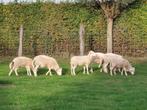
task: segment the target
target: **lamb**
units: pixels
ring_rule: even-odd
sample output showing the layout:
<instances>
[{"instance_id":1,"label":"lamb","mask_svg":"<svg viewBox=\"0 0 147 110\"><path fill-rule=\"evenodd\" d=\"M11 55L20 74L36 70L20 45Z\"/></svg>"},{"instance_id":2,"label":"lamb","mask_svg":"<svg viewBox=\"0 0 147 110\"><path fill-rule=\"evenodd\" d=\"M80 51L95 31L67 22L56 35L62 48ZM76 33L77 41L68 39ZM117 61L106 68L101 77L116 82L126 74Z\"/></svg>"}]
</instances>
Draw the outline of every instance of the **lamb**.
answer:
<instances>
[{"instance_id":1,"label":"lamb","mask_svg":"<svg viewBox=\"0 0 147 110\"><path fill-rule=\"evenodd\" d=\"M34 76L37 76L37 71L39 67L42 68L47 67L48 69L48 73L47 71L46 75L50 74L51 77L52 75L51 71L52 69L56 71L57 75L62 75L62 68L60 68L56 60L52 57L51 57L44 55L39 55L35 57L34 57L33 61L34 71Z\"/></svg>"},{"instance_id":2,"label":"lamb","mask_svg":"<svg viewBox=\"0 0 147 110\"><path fill-rule=\"evenodd\" d=\"M77 66L83 66L84 71L83 72L85 75L85 67L87 71L87 74L89 74L89 72L88 68L92 61L93 60L91 56L90 55L86 55L84 56L73 56L70 61L71 69L71 75L76 75L75 70Z\"/></svg>"},{"instance_id":3,"label":"lamb","mask_svg":"<svg viewBox=\"0 0 147 110\"><path fill-rule=\"evenodd\" d=\"M31 68L33 72L32 59L27 57L21 56L22 57L17 57L13 59L11 63L9 65L10 71L8 75L11 76L12 72L14 71L16 75L17 77L18 75L18 71L17 73L18 68L23 67L25 67L27 71L27 75L29 76L33 75L31 73Z\"/></svg>"}]
</instances>

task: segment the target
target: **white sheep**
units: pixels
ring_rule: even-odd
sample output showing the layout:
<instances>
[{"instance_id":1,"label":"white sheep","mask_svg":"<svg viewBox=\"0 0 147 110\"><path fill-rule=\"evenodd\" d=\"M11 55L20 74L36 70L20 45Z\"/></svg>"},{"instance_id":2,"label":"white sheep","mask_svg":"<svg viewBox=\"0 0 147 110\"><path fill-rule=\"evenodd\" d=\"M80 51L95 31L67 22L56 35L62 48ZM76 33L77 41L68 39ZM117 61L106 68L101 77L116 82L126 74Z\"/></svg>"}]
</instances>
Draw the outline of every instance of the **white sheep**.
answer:
<instances>
[{"instance_id":1,"label":"white sheep","mask_svg":"<svg viewBox=\"0 0 147 110\"><path fill-rule=\"evenodd\" d=\"M111 53L107 53L105 54L103 53L90 51L89 53L90 55L95 57L96 64L97 63L99 63L99 67L101 67L102 64L102 67L100 71L102 72L103 71L107 73L108 73L108 69L110 70L110 74L112 77L113 73L113 71L115 75L116 73L117 68L119 71L122 69L121 73L122 75L124 71L126 76L127 76L127 72L129 72L133 75L135 71L135 68L133 67L132 66L129 62L129 61L123 58L123 56L117 54Z\"/></svg>"},{"instance_id":2,"label":"white sheep","mask_svg":"<svg viewBox=\"0 0 147 110\"><path fill-rule=\"evenodd\" d=\"M103 60L103 64L104 68L109 68L110 70L110 75L112 76L113 75L112 72L112 67L108 64L116 62L120 60L121 60L125 59L120 55L112 53L106 53L105 55L105 59ZM108 70L107 71L108 73ZM115 74L116 74L116 73L115 72Z\"/></svg>"},{"instance_id":3,"label":"white sheep","mask_svg":"<svg viewBox=\"0 0 147 110\"><path fill-rule=\"evenodd\" d=\"M62 75L62 68L60 68L56 60L52 57L51 57L44 55L39 55L35 57L34 57L33 61L34 71L34 76L37 76L37 71L39 67L42 68L47 67L48 69L48 73L47 71L46 75L50 74L51 77L52 75L51 71L52 69L55 70L57 73L57 75Z\"/></svg>"},{"instance_id":4,"label":"white sheep","mask_svg":"<svg viewBox=\"0 0 147 110\"><path fill-rule=\"evenodd\" d=\"M92 57L93 57L93 63L95 63L99 64L99 68L100 68L102 64L102 60L104 55L104 53L96 52L96 53L93 51L89 51L88 55Z\"/></svg>"},{"instance_id":5,"label":"white sheep","mask_svg":"<svg viewBox=\"0 0 147 110\"><path fill-rule=\"evenodd\" d=\"M108 67L111 62L115 62L115 60L119 59L117 58L121 59L124 58L120 55L119 55L112 53L103 53L90 51L89 54L92 54L90 55L95 57L95 61L98 61L96 63L100 64L99 65L99 69L102 65L102 69L101 67L100 72L105 71L103 72L108 73ZM109 73L112 75L111 73L113 72Z\"/></svg>"},{"instance_id":6,"label":"white sheep","mask_svg":"<svg viewBox=\"0 0 147 110\"><path fill-rule=\"evenodd\" d=\"M116 75L116 70L118 69L122 69L121 74L122 76L124 71L126 76L127 76L127 72L130 72L133 76L135 73L135 68L133 67L132 66L129 62L129 61L123 58L124 59L117 58L119 59L116 59L112 62L110 64L110 69L111 75L113 71Z\"/></svg>"},{"instance_id":7,"label":"white sheep","mask_svg":"<svg viewBox=\"0 0 147 110\"><path fill-rule=\"evenodd\" d=\"M94 51L91 51L89 52L89 55L91 55L93 57L94 60L93 61L92 63L96 63L96 64L99 64L98 68L100 68L102 66L102 68L100 69L100 72L104 71L104 72L107 72L107 68L106 69L107 65L105 63L106 63L106 61L108 61L108 59L106 57L104 53L101 53L101 52L94 52ZM105 63L104 62L105 62ZM105 65L104 65L105 64Z\"/></svg>"},{"instance_id":8,"label":"white sheep","mask_svg":"<svg viewBox=\"0 0 147 110\"><path fill-rule=\"evenodd\" d=\"M129 60L124 59L123 56L117 54L111 53L106 53L103 58L104 58L103 61L103 66L105 70L105 72L108 72L107 67L110 69L110 74L112 77L114 71L114 74L116 74L116 69L120 69L118 70L122 69L122 71L121 73L122 75L124 70L126 76L127 76L127 72L131 72L129 73L134 74L135 70L135 68L131 66L131 64L127 61Z\"/></svg>"},{"instance_id":9,"label":"white sheep","mask_svg":"<svg viewBox=\"0 0 147 110\"><path fill-rule=\"evenodd\" d=\"M31 76L32 75L31 72L31 68L33 72L32 59L27 57L21 56L22 57L17 57L13 59L11 63L9 65L10 71L8 75L10 76L14 70L15 73L17 77L18 75L18 71L17 73L18 68L23 67L25 67L27 71L27 75Z\"/></svg>"},{"instance_id":10,"label":"white sheep","mask_svg":"<svg viewBox=\"0 0 147 110\"><path fill-rule=\"evenodd\" d=\"M76 75L75 70L77 66L83 66L84 71L83 72L85 75L85 67L87 71L87 74L89 74L89 69L88 71L89 66L91 63L93 59L90 55L86 55L84 56L73 56L70 61L71 69L71 75ZM91 69L91 71L92 71L92 70Z\"/></svg>"}]
</instances>

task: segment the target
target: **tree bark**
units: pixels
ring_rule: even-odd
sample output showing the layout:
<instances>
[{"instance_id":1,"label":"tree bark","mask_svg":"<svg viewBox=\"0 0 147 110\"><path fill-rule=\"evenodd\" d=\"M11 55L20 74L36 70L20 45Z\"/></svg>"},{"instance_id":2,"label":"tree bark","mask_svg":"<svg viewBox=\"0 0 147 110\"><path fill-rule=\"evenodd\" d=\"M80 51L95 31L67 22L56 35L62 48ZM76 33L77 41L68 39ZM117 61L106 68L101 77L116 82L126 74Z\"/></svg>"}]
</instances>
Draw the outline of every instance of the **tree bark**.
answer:
<instances>
[{"instance_id":1,"label":"tree bark","mask_svg":"<svg viewBox=\"0 0 147 110\"><path fill-rule=\"evenodd\" d=\"M107 18L107 53L112 53L113 52L112 43L112 39L113 29L112 31L113 27L113 19L111 18Z\"/></svg>"},{"instance_id":2,"label":"tree bark","mask_svg":"<svg viewBox=\"0 0 147 110\"><path fill-rule=\"evenodd\" d=\"M79 36L80 44L80 55L83 56L84 54L84 34L85 32L83 24L80 24Z\"/></svg>"},{"instance_id":3,"label":"tree bark","mask_svg":"<svg viewBox=\"0 0 147 110\"><path fill-rule=\"evenodd\" d=\"M18 52L18 56L22 56L22 45L23 33L23 25L20 26L19 37L19 45Z\"/></svg>"}]
</instances>

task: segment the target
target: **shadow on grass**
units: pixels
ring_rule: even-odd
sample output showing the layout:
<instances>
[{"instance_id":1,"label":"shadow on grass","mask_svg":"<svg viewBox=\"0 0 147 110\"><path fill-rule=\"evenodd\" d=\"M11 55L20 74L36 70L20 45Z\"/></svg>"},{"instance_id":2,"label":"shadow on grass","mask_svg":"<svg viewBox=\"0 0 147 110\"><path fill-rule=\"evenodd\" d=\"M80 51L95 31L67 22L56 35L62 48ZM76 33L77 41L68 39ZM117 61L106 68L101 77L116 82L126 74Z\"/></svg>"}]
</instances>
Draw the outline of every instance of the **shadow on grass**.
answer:
<instances>
[{"instance_id":1,"label":"shadow on grass","mask_svg":"<svg viewBox=\"0 0 147 110\"><path fill-rule=\"evenodd\" d=\"M46 75L46 74L48 70L49 69L43 68L39 68L37 72L37 75ZM69 70L68 68L62 68L62 75L64 75L68 74ZM51 71L53 75L57 75L56 71L52 70Z\"/></svg>"},{"instance_id":2,"label":"shadow on grass","mask_svg":"<svg viewBox=\"0 0 147 110\"><path fill-rule=\"evenodd\" d=\"M0 88L2 88L9 87L7 88L12 87L14 86L12 82L7 80L0 80Z\"/></svg>"}]
</instances>

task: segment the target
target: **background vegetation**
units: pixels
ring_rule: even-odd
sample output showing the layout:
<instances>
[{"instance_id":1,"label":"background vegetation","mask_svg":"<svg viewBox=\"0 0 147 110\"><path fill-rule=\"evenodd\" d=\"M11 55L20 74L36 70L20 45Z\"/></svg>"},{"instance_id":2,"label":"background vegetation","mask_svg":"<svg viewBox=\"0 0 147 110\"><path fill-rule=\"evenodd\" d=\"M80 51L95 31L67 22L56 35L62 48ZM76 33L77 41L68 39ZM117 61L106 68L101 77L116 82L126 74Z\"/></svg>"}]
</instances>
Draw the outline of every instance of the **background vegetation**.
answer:
<instances>
[{"instance_id":1,"label":"background vegetation","mask_svg":"<svg viewBox=\"0 0 147 110\"><path fill-rule=\"evenodd\" d=\"M9 55L10 56L17 56L18 43L19 29L21 24L23 24L24 30L24 34L23 45L24 55L48 54L52 54L64 56L70 56L70 54L79 54L79 37L78 33L80 24L81 22L85 25L86 33L85 39L86 45L85 44L86 51L93 50L97 51L106 52L106 23L105 18L100 9L94 9L97 7L92 7L81 4L65 4L43 3L37 2L39 3L27 4L16 4L0 5L0 55L3 56ZM125 55L134 56L146 56L147 54L147 16L146 12L147 8L145 0L138 0L133 4L118 17L115 21L113 35L114 33L114 52Z\"/></svg>"}]
</instances>

